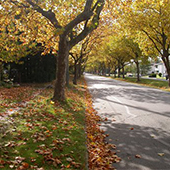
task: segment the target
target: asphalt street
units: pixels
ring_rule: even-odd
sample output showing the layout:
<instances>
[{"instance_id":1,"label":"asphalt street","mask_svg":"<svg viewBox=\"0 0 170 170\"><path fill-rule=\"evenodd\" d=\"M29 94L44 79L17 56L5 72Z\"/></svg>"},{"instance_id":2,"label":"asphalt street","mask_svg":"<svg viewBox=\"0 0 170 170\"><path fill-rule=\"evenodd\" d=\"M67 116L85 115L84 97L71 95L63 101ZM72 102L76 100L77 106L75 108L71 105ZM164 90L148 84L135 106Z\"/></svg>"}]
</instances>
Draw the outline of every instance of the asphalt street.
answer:
<instances>
[{"instance_id":1,"label":"asphalt street","mask_svg":"<svg viewBox=\"0 0 170 170\"><path fill-rule=\"evenodd\" d=\"M160 90L152 88L140 86L135 84L119 81L104 77L90 74L85 74L85 76L91 95L92 93L94 107L98 112L101 117L109 119L107 121L103 122L101 127L109 136L106 140L110 143L116 144L117 148L117 155L121 157L121 162L113 165L116 169L121 170L170 170L170 93Z\"/></svg>"}]
</instances>

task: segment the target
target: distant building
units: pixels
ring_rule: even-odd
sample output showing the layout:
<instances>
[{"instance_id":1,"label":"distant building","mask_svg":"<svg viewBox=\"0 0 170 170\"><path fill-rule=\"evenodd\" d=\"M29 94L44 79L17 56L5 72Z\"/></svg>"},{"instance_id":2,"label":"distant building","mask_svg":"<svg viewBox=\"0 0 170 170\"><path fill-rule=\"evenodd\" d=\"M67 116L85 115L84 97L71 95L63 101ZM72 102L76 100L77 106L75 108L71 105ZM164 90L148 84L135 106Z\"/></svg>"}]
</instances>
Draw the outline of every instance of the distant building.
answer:
<instances>
[{"instance_id":1,"label":"distant building","mask_svg":"<svg viewBox=\"0 0 170 170\"><path fill-rule=\"evenodd\" d=\"M148 74L155 73L162 73L162 76L165 77L167 73L166 74L166 69L164 63L162 62L158 62L160 63L153 63L151 64L151 68L149 72L148 73Z\"/></svg>"}]
</instances>

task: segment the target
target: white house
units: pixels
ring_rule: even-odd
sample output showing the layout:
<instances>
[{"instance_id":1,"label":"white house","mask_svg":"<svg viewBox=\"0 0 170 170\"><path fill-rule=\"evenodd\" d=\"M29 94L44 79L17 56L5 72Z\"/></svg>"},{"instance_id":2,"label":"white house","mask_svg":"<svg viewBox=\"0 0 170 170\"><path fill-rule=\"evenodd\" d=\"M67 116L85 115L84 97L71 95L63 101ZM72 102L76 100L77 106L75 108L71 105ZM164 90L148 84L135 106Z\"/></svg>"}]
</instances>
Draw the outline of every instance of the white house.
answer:
<instances>
[{"instance_id":1,"label":"white house","mask_svg":"<svg viewBox=\"0 0 170 170\"><path fill-rule=\"evenodd\" d=\"M164 63L162 62L158 63L153 63L151 64L151 68L149 72L149 74L154 73L162 73L162 76L165 77L167 73L166 74L166 69Z\"/></svg>"}]
</instances>

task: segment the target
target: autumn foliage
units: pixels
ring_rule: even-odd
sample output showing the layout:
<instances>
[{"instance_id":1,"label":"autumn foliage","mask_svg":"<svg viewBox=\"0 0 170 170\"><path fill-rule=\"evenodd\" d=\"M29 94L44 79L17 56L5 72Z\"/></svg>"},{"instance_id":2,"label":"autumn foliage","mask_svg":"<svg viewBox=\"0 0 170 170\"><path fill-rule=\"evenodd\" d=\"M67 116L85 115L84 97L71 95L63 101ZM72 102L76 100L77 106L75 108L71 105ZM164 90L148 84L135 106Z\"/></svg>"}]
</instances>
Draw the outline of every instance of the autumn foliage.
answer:
<instances>
[{"instance_id":1,"label":"autumn foliage","mask_svg":"<svg viewBox=\"0 0 170 170\"><path fill-rule=\"evenodd\" d=\"M120 160L112 150L116 146L105 143L105 135L98 124L101 119L92 107L92 101L83 79L80 84L66 89L67 98L66 102L54 102L49 99L52 97L52 89L43 88L38 86L23 86L9 89L5 88L0 88L0 121L0 168L3 169L14 169L18 170L33 169L37 170L54 169L87 169L87 165L91 170L96 169L96 170L105 169L114 169L111 164L114 162L119 162ZM87 163L87 154L88 156L88 165Z\"/></svg>"},{"instance_id":2,"label":"autumn foliage","mask_svg":"<svg viewBox=\"0 0 170 170\"><path fill-rule=\"evenodd\" d=\"M86 121L87 141L89 158L89 168L93 170L110 170L115 168L112 165L113 163L120 162L121 159L115 154L117 153L113 150L117 148L116 147L115 145L106 143L105 139L107 135L100 129L99 122L103 120L98 116L96 111L93 109L92 104L92 100L90 95L88 91L86 91Z\"/></svg>"}]
</instances>

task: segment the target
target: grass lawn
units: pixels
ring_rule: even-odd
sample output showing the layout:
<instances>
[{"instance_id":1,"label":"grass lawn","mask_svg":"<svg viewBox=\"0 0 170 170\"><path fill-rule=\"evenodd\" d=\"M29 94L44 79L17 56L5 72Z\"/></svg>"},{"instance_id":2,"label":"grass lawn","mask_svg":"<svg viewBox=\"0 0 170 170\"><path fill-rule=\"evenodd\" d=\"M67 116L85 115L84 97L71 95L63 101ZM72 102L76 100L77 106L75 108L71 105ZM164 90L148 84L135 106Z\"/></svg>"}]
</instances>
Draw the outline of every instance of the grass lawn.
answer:
<instances>
[{"instance_id":1,"label":"grass lawn","mask_svg":"<svg viewBox=\"0 0 170 170\"><path fill-rule=\"evenodd\" d=\"M116 78L117 80L121 80L123 81L135 83L147 86L161 89L165 90L170 91L170 88L168 86L168 82L166 81L153 80L155 79L151 80L153 79L140 79L140 82L136 82L137 79L136 78L132 78L126 77L125 79L121 78Z\"/></svg>"},{"instance_id":2,"label":"grass lawn","mask_svg":"<svg viewBox=\"0 0 170 170\"><path fill-rule=\"evenodd\" d=\"M46 170L61 169L86 169L87 153L87 149L85 144L86 140L85 130L85 110L84 95L83 91L79 90L80 86L72 86L67 89L67 101L63 103L55 103L50 100L53 93L53 89L41 89L34 87L25 86L23 87L17 87L9 89L1 88L0 91L0 169L15 169L19 170L28 169ZM38 91L39 95L36 95Z\"/></svg>"},{"instance_id":3,"label":"grass lawn","mask_svg":"<svg viewBox=\"0 0 170 170\"><path fill-rule=\"evenodd\" d=\"M63 170L67 169L74 170L86 170L88 164L90 169L114 169L111 164L119 162L122 159L117 156L115 151L116 147L105 142L105 138L106 136L99 126L100 126L99 122L102 121L92 106L92 99L87 89L85 81L82 79L77 86L72 85L68 88L66 88L66 96L67 98L65 102L55 102L51 101L53 89L45 88L41 88L42 85L27 85L19 87L5 88L0 87L0 169L6 170L10 169L21 170Z\"/></svg>"}]
</instances>

